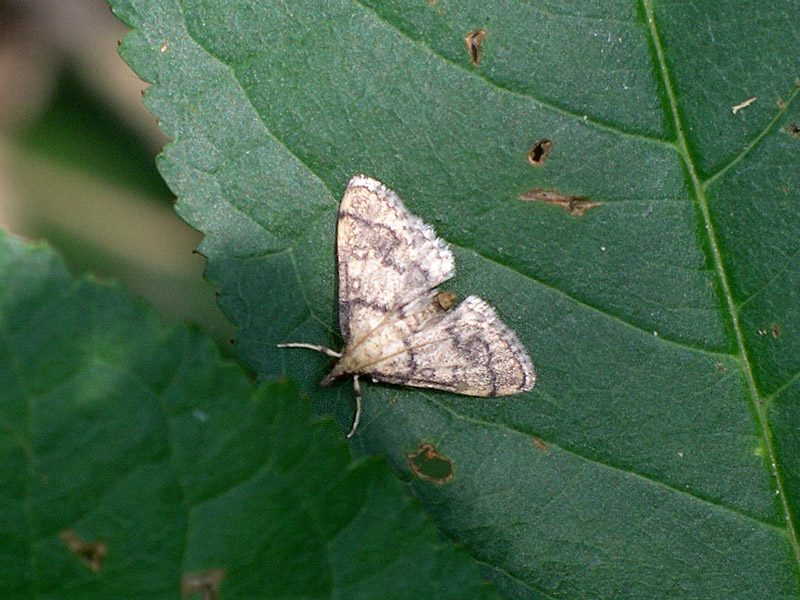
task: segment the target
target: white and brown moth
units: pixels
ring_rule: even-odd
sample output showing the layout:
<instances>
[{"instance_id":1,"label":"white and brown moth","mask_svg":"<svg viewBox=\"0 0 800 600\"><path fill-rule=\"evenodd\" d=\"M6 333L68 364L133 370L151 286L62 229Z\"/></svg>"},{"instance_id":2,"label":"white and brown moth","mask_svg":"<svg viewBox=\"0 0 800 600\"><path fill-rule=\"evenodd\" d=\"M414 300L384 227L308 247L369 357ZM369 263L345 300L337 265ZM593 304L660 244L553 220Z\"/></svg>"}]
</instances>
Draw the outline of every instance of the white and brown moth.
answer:
<instances>
[{"instance_id":1,"label":"white and brown moth","mask_svg":"<svg viewBox=\"0 0 800 600\"><path fill-rule=\"evenodd\" d=\"M319 383L325 387L338 377L352 375L356 397L356 410L348 438L355 433L361 414L360 375L369 376L373 381L439 389L472 396L502 396L531 391L536 380L533 364L515 333L500 320L491 306L476 296L470 296L453 309L454 296L448 292L439 292L437 286L454 276L454 258L446 243L435 235L434 229L409 212L397 195L378 181L358 174L349 181L338 211L337 240L339 284L339 318L344 347L341 353L325 347L302 343L278 344L283 348L304 348L316 350L338 359L331 371Z\"/></svg>"}]
</instances>

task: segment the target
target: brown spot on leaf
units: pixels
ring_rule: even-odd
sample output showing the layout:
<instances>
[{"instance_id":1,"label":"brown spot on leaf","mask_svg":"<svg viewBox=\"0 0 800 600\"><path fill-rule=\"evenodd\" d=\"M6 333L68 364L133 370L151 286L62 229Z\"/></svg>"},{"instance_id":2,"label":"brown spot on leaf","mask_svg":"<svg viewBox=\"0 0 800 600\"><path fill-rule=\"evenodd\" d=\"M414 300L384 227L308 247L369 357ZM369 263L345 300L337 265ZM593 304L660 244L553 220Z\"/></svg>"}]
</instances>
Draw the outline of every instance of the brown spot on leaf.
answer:
<instances>
[{"instance_id":1,"label":"brown spot on leaf","mask_svg":"<svg viewBox=\"0 0 800 600\"><path fill-rule=\"evenodd\" d=\"M464 36L464 42L472 62L474 66L478 66L482 59L482 45L486 35L486 31L483 29L477 29Z\"/></svg>"},{"instance_id":2,"label":"brown spot on leaf","mask_svg":"<svg viewBox=\"0 0 800 600\"><path fill-rule=\"evenodd\" d=\"M782 131L791 135L794 137L800 137L800 123L792 123L782 128Z\"/></svg>"},{"instance_id":3,"label":"brown spot on leaf","mask_svg":"<svg viewBox=\"0 0 800 600\"><path fill-rule=\"evenodd\" d=\"M780 336L781 332L780 328L779 328L778 324L773 322L771 325L771 331L773 338L777 339Z\"/></svg>"},{"instance_id":4,"label":"brown spot on leaf","mask_svg":"<svg viewBox=\"0 0 800 600\"><path fill-rule=\"evenodd\" d=\"M553 141L543 138L535 142L527 154L527 159L530 164L534 166L539 166L543 164L547 158L549 152L553 145Z\"/></svg>"},{"instance_id":5,"label":"brown spot on leaf","mask_svg":"<svg viewBox=\"0 0 800 600\"><path fill-rule=\"evenodd\" d=\"M546 442L541 439L537 437L533 437L532 439L534 446L540 450L545 452L549 452L549 446Z\"/></svg>"},{"instance_id":6,"label":"brown spot on leaf","mask_svg":"<svg viewBox=\"0 0 800 600\"><path fill-rule=\"evenodd\" d=\"M72 530L67 529L60 532L59 537L62 542L71 552L95 573L99 573L103 567L103 561L108 552L108 544L102 541L87 542L82 539Z\"/></svg>"},{"instance_id":7,"label":"brown spot on leaf","mask_svg":"<svg viewBox=\"0 0 800 600\"><path fill-rule=\"evenodd\" d=\"M430 443L424 443L414 452L410 452L406 453L409 465L413 473L420 478L430 481L438 485L441 485L452 480L454 473L454 464L450 459L442 455L437 452L434 445Z\"/></svg>"},{"instance_id":8,"label":"brown spot on leaf","mask_svg":"<svg viewBox=\"0 0 800 600\"><path fill-rule=\"evenodd\" d=\"M582 216L591 208L602 205L602 203L593 202L583 197L573 196L563 194L555 190L531 189L519 196L518 199L524 202L541 202L558 206L562 208L574 216Z\"/></svg>"},{"instance_id":9,"label":"brown spot on leaf","mask_svg":"<svg viewBox=\"0 0 800 600\"><path fill-rule=\"evenodd\" d=\"M441 309L445 311L449 310L455 303L457 296L452 292L447 291L443 292L439 292L436 296L435 299Z\"/></svg>"},{"instance_id":10,"label":"brown spot on leaf","mask_svg":"<svg viewBox=\"0 0 800 600\"><path fill-rule=\"evenodd\" d=\"M187 600L194 594L199 594L200 600L217 600L219 597L219 588L225 573L222 569L213 569L196 573L185 574L181 580L182 599Z\"/></svg>"}]
</instances>

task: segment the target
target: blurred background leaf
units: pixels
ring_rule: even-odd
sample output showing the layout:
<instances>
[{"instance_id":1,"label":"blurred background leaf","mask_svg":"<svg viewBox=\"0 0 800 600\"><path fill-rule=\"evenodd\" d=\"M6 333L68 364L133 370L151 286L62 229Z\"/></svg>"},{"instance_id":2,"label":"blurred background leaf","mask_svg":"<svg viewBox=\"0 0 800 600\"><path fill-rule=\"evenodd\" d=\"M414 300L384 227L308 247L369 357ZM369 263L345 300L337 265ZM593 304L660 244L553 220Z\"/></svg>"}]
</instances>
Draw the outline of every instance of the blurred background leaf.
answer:
<instances>
[{"instance_id":1,"label":"blurred background leaf","mask_svg":"<svg viewBox=\"0 0 800 600\"><path fill-rule=\"evenodd\" d=\"M234 330L220 314L211 288L200 280L205 261L191 253L201 237L178 218L172 208L173 197L155 169L154 158L166 140L150 114L141 105L140 93L145 86L117 56L116 47L127 29L113 16L103 0L7 0L0 2L0 132L0 227L31 238L45 237L58 246L74 270L118 278L134 291L152 301L162 314L172 320L190 320L204 324L226 346Z\"/></svg>"}]
</instances>

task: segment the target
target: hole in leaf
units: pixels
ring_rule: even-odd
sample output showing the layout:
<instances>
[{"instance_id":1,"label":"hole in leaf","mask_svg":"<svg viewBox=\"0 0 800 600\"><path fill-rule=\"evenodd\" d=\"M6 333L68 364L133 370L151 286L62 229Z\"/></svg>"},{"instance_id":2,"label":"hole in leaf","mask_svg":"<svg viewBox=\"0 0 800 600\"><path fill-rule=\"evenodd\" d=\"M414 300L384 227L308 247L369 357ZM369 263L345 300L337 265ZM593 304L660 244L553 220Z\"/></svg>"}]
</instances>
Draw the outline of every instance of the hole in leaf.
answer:
<instances>
[{"instance_id":1,"label":"hole in leaf","mask_svg":"<svg viewBox=\"0 0 800 600\"><path fill-rule=\"evenodd\" d=\"M534 166L539 166L543 164L547 158L549 152L553 145L552 141L545 138L540 139L532 146L527 154L527 159L530 164Z\"/></svg>"},{"instance_id":2,"label":"hole in leaf","mask_svg":"<svg viewBox=\"0 0 800 600\"><path fill-rule=\"evenodd\" d=\"M442 455L437 452L434 445L430 443L424 443L414 452L410 452L406 453L409 465L413 473L418 477L432 482L438 485L441 485L452 480L454 473L454 464L450 459Z\"/></svg>"},{"instance_id":3,"label":"hole in leaf","mask_svg":"<svg viewBox=\"0 0 800 600\"><path fill-rule=\"evenodd\" d=\"M482 59L482 45L486 35L486 31L483 29L477 29L464 36L464 42L472 62L474 66L478 66Z\"/></svg>"}]
</instances>

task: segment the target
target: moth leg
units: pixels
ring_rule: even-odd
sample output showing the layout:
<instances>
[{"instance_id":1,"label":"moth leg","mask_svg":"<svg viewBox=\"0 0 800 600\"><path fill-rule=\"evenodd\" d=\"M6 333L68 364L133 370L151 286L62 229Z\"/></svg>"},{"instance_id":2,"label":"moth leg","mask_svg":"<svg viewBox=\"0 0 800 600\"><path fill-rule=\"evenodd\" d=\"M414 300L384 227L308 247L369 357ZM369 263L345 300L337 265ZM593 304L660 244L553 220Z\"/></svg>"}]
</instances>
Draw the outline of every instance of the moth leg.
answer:
<instances>
[{"instance_id":1,"label":"moth leg","mask_svg":"<svg viewBox=\"0 0 800 600\"><path fill-rule=\"evenodd\" d=\"M337 358L341 358L342 354L331 349L323 346L304 343L288 343L284 344L277 344L276 346L279 348L301 348L308 349L323 353L330 357Z\"/></svg>"},{"instance_id":2,"label":"moth leg","mask_svg":"<svg viewBox=\"0 0 800 600\"><path fill-rule=\"evenodd\" d=\"M349 432L346 436L349 440L353 436L359 424L362 410L361 391L359 381L359 377L356 373L353 378L353 383L355 395L356 410L351 428Z\"/></svg>"}]
</instances>

